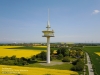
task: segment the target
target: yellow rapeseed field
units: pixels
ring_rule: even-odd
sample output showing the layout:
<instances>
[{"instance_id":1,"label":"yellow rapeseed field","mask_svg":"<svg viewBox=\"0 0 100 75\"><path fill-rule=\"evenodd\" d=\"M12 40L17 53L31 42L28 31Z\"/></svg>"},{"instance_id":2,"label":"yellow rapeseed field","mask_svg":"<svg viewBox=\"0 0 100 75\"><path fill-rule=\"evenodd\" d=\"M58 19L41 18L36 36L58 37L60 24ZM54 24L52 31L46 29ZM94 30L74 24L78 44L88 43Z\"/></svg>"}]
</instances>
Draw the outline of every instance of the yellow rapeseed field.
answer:
<instances>
[{"instance_id":1,"label":"yellow rapeseed field","mask_svg":"<svg viewBox=\"0 0 100 75\"><path fill-rule=\"evenodd\" d=\"M78 73L73 71L67 70L61 70L53 69L39 68L33 67L35 68L30 67L26 67L14 66L10 66L0 65L0 75L72 75L70 74L74 75L78 75Z\"/></svg>"},{"instance_id":2,"label":"yellow rapeseed field","mask_svg":"<svg viewBox=\"0 0 100 75\"><path fill-rule=\"evenodd\" d=\"M14 66L0 65L0 75L72 75L70 74L74 75L78 75L78 73L73 71L67 70L62 70L52 69L42 68L32 67L28 67ZM19 50L21 49L7 49L9 48L22 47L20 46L0 46L0 57L5 56L9 56L9 57L13 55L17 55L15 56L20 58L21 57L29 57L33 55L35 55L41 52L41 50L31 50L25 49L27 50L23 49ZM39 46L42 47L47 47L45 46Z\"/></svg>"},{"instance_id":3,"label":"yellow rapeseed field","mask_svg":"<svg viewBox=\"0 0 100 75\"><path fill-rule=\"evenodd\" d=\"M95 52L96 54L100 56L100 52Z\"/></svg>"},{"instance_id":4,"label":"yellow rapeseed field","mask_svg":"<svg viewBox=\"0 0 100 75\"><path fill-rule=\"evenodd\" d=\"M14 55L17 55L15 56L19 58L22 57L29 57L33 55L35 55L41 52L41 50L35 50L21 49L7 49L10 48L21 47L23 46L0 46L0 57L9 56L10 57ZM44 46L39 46L42 47L46 47Z\"/></svg>"},{"instance_id":5,"label":"yellow rapeseed field","mask_svg":"<svg viewBox=\"0 0 100 75\"><path fill-rule=\"evenodd\" d=\"M35 46L38 47L47 48L47 46Z\"/></svg>"}]
</instances>

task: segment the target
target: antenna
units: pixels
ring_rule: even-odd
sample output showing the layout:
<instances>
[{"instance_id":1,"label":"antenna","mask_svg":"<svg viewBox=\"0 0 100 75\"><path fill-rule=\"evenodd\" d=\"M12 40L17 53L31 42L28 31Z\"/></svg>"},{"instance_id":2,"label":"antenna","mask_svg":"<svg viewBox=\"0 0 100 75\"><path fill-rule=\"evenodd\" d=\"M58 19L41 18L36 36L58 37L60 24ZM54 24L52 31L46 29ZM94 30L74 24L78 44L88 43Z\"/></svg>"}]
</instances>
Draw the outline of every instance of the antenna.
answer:
<instances>
[{"instance_id":1,"label":"antenna","mask_svg":"<svg viewBox=\"0 0 100 75\"><path fill-rule=\"evenodd\" d=\"M49 7L48 9L48 22L49 20Z\"/></svg>"},{"instance_id":2,"label":"antenna","mask_svg":"<svg viewBox=\"0 0 100 75\"><path fill-rule=\"evenodd\" d=\"M48 16L47 27L46 26L47 30L49 30L50 26L49 15L49 7L48 9Z\"/></svg>"}]
</instances>

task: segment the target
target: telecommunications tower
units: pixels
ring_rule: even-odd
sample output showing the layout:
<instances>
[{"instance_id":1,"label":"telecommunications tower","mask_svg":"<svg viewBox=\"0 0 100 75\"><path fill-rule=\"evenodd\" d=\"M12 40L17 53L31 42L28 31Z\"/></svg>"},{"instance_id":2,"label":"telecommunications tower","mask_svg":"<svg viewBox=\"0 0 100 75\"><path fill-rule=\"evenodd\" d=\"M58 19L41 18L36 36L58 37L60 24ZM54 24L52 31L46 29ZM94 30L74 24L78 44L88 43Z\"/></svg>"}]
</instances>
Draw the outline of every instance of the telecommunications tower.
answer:
<instances>
[{"instance_id":1,"label":"telecommunications tower","mask_svg":"<svg viewBox=\"0 0 100 75\"><path fill-rule=\"evenodd\" d=\"M44 33L43 37L47 37L47 63L50 63L50 37L54 37L54 30L50 30L51 26L50 28L49 15L49 9L48 11L48 15L47 28L46 26L47 30L41 31Z\"/></svg>"}]
</instances>

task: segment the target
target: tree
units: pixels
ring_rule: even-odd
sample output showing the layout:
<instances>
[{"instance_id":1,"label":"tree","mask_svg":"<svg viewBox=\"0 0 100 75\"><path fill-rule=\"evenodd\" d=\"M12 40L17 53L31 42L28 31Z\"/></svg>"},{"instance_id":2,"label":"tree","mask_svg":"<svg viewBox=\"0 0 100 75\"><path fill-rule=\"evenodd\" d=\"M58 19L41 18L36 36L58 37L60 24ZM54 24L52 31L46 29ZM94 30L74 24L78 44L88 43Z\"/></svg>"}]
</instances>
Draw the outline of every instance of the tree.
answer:
<instances>
[{"instance_id":1,"label":"tree","mask_svg":"<svg viewBox=\"0 0 100 75\"><path fill-rule=\"evenodd\" d=\"M7 61L10 59L8 56L5 56L3 59Z\"/></svg>"},{"instance_id":2,"label":"tree","mask_svg":"<svg viewBox=\"0 0 100 75\"><path fill-rule=\"evenodd\" d=\"M69 56L69 50L66 50L65 54L63 55L65 56Z\"/></svg>"},{"instance_id":3,"label":"tree","mask_svg":"<svg viewBox=\"0 0 100 75\"><path fill-rule=\"evenodd\" d=\"M51 55L55 52L54 51L52 48L50 51L50 55Z\"/></svg>"},{"instance_id":4,"label":"tree","mask_svg":"<svg viewBox=\"0 0 100 75\"><path fill-rule=\"evenodd\" d=\"M36 58L36 56L34 55L30 57L32 58L30 59L35 60Z\"/></svg>"},{"instance_id":5,"label":"tree","mask_svg":"<svg viewBox=\"0 0 100 75\"><path fill-rule=\"evenodd\" d=\"M46 52L42 51L41 53L36 55L36 57L41 59L42 60L46 60Z\"/></svg>"},{"instance_id":6,"label":"tree","mask_svg":"<svg viewBox=\"0 0 100 75\"><path fill-rule=\"evenodd\" d=\"M79 59L77 60L73 62L72 61L73 67L72 66L71 70L76 71L82 71L84 68L84 62L83 64L82 60Z\"/></svg>"},{"instance_id":7,"label":"tree","mask_svg":"<svg viewBox=\"0 0 100 75\"><path fill-rule=\"evenodd\" d=\"M0 59L0 64L4 63L3 62L3 59L1 57Z\"/></svg>"},{"instance_id":8,"label":"tree","mask_svg":"<svg viewBox=\"0 0 100 75\"><path fill-rule=\"evenodd\" d=\"M14 56L11 56L11 60L16 60L16 55L12 55Z\"/></svg>"},{"instance_id":9,"label":"tree","mask_svg":"<svg viewBox=\"0 0 100 75\"><path fill-rule=\"evenodd\" d=\"M23 57L21 57L20 60L25 61L27 61L27 58Z\"/></svg>"},{"instance_id":10,"label":"tree","mask_svg":"<svg viewBox=\"0 0 100 75\"><path fill-rule=\"evenodd\" d=\"M22 64L23 65L27 65L28 64L27 61L23 61Z\"/></svg>"},{"instance_id":11,"label":"tree","mask_svg":"<svg viewBox=\"0 0 100 75\"><path fill-rule=\"evenodd\" d=\"M76 50L71 50L70 53L70 57L71 55L74 59L76 56Z\"/></svg>"},{"instance_id":12,"label":"tree","mask_svg":"<svg viewBox=\"0 0 100 75\"><path fill-rule=\"evenodd\" d=\"M57 55L62 54L64 57L69 55L69 50L67 48L63 47L59 48L57 51Z\"/></svg>"},{"instance_id":13,"label":"tree","mask_svg":"<svg viewBox=\"0 0 100 75\"><path fill-rule=\"evenodd\" d=\"M61 54L61 49L60 47L57 51L57 55Z\"/></svg>"},{"instance_id":14,"label":"tree","mask_svg":"<svg viewBox=\"0 0 100 75\"><path fill-rule=\"evenodd\" d=\"M18 65L18 61L16 59L14 62L14 65Z\"/></svg>"}]
</instances>

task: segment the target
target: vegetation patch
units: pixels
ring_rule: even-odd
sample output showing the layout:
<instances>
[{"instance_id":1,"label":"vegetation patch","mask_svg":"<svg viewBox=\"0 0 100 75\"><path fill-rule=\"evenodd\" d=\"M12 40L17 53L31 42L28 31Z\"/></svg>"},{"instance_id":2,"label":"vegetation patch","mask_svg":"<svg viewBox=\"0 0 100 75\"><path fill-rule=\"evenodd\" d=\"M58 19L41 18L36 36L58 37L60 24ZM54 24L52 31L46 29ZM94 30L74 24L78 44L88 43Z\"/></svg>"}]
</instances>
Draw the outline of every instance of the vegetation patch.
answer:
<instances>
[{"instance_id":1,"label":"vegetation patch","mask_svg":"<svg viewBox=\"0 0 100 75\"><path fill-rule=\"evenodd\" d=\"M17 55L13 53L15 52L10 52L12 53L12 56L8 56L8 55L6 56L0 57L0 62L1 60L0 64L7 65L15 65L29 67L45 68L52 69L65 70L80 71L80 72L83 71L84 64L83 63L84 54L82 50L83 49L81 49L77 47L70 47L70 51L68 47L63 47L55 48L57 47L52 47L50 51L50 57L51 63L49 64L51 65L46 66L42 64L46 64L47 65L46 62L42 63L40 62L46 61L47 57L47 55L46 50L43 50L47 48L45 47L41 47L35 46L37 47L33 46L34 47L30 46L26 46L12 47L12 49L10 45L10 47L4 46L8 48L4 48L2 45L2 49L4 49L1 51L6 51L4 50L8 51L8 53L10 54L9 52L11 51L16 51L15 53L18 53L16 52L18 51L22 51L22 54L21 52L17 54L21 54L20 55L16 56ZM18 57L18 56L23 55L31 55L27 53L30 52L31 50L32 55L30 57L26 57L24 56ZM33 55L32 50L33 52L38 51L36 52L40 51L40 52L36 54L34 53ZM44 74L49 74L53 75L50 73L46 73ZM24 54L25 52L26 50L26 54ZM37 50L34 50L35 49ZM38 50L39 49L41 50ZM60 63L62 64L59 64Z\"/></svg>"},{"instance_id":2,"label":"vegetation patch","mask_svg":"<svg viewBox=\"0 0 100 75\"><path fill-rule=\"evenodd\" d=\"M96 52L100 52L100 46L86 46L85 48L84 46L84 51L85 49L86 53L87 51L91 59L92 65L93 63L93 68L95 75L100 75L100 67L97 65L100 65L100 56L95 53Z\"/></svg>"}]
</instances>

